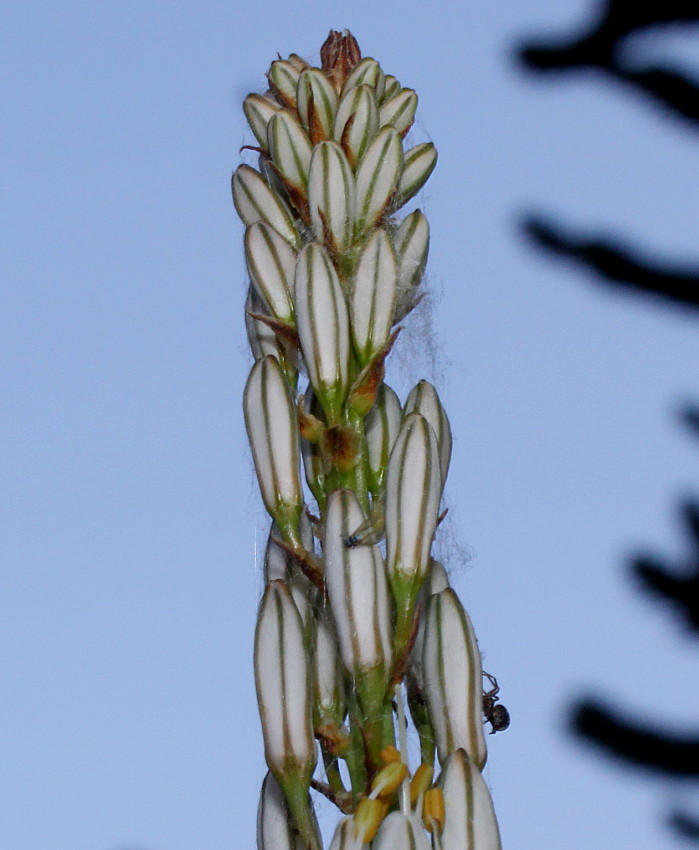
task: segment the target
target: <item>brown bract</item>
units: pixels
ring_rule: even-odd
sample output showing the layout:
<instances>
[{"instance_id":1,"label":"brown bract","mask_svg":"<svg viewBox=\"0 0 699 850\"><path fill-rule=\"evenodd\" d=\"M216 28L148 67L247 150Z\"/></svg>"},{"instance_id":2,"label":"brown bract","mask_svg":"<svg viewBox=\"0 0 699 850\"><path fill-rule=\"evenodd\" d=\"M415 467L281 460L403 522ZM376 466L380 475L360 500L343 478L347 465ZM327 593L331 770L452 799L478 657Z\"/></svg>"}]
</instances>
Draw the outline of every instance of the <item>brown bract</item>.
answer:
<instances>
[{"instance_id":1,"label":"brown bract","mask_svg":"<svg viewBox=\"0 0 699 850\"><path fill-rule=\"evenodd\" d=\"M358 43L347 29L343 33L331 30L320 51L322 69L334 85L335 89L340 92L351 72L361 59L361 53Z\"/></svg>"}]
</instances>

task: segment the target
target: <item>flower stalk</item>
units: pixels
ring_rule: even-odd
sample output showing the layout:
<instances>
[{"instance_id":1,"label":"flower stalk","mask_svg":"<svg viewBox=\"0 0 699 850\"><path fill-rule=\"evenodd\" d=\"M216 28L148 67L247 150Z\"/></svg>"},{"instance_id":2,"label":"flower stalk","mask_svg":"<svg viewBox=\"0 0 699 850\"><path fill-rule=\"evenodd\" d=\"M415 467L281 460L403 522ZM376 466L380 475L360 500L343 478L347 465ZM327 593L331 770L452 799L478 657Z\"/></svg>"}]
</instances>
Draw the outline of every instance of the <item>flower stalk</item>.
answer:
<instances>
[{"instance_id":1,"label":"flower stalk","mask_svg":"<svg viewBox=\"0 0 699 850\"><path fill-rule=\"evenodd\" d=\"M244 321L254 361L244 394L245 421L261 495L271 523L265 558L265 585L255 634L255 677L268 773L262 788L258 816L258 849L323 850L311 796L318 792L337 804L341 814L330 850L396 850L407 846L440 850L499 850L500 841L489 791L480 774L486 759L481 658L470 620L432 551L452 447L451 425L435 387L421 380L402 402L385 381L385 363L403 321L419 301L429 245L429 225L421 210L401 211L427 181L438 159L432 143L406 144L418 104L417 94L362 54L350 33L331 32L321 50L321 67L314 67L296 54L273 62L267 74L268 91L248 95L243 106L259 155L258 168L243 163L232 176L233 201L245 228L244 249L249 282ZM421 764L410 766L407 749L405 695L412 725L420 737Z\"/></svg>"}]
</instances>

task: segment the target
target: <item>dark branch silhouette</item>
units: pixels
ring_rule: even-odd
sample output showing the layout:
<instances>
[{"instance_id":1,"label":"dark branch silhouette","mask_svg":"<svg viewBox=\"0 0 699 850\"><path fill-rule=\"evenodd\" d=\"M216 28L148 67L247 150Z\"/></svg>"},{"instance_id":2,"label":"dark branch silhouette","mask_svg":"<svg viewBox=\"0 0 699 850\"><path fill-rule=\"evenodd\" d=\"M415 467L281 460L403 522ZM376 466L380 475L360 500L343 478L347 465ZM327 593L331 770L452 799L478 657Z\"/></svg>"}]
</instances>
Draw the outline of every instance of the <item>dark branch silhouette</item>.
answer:
<instances>
[{"instance_id":1,"label":"dark branch silhouette","mask_svg":"<svg viewBox=\"0 0 699 850\"><path fill-rule=\"evenodd\" d=\"M687 405L680 410L680 421L692 432L694 436L699 437L699 406L693 405Z\"/></svg>"},{"instance_id":2,"label":"dark branch silhouette","mask_svg":"<svg viewBox=\"0 0 699 850\"><path fill-rule=\"evenodd\" d=\"M560 40L535 41L522 44L518 48L517 57L522 66L533 72L561 72L586 68L597 69L613 79L629 85L679 116L699 125L699 85L677 67L657 66L642 68L630 67L621 54L627 36L642 30L657 29L671 25L689 25L699 23L699 5L692 0L663 3L639 3L632 0L609 0L602 8L602 13L578 35L565 37Z\"/></svg>"},{"instance_id":3,"label":"dark branch silhouette","mask_svg":"<svg viewBox=\"0 0 699 850\"><path fill-rule=\"evenodd\" d=\"M674 810L669 816L667 822L670 827L681 836L687 838L695 839L699 840L699 819L679 810Z\"/></svg>"},{"instance_id":4,"label":"dark branch silhouette","mask_svg":"<svg viewBox=\"0 0 699 850\"><path fill-rule=\"evenodd\" d=\"M607 754L618 758L629 764L677 777L699 777L699 732L684 734L668 731L658 731L654 725L628 719L620 712L616 711L597 699L589 698L578 701L571 712L571 729L574 734L603 749Z\"/></svg>"},{"instance_id":5,"label":"dark branch silhouette","mask_svg":"<svg viewBox=\"0 0 699 850\"><path fill-rule=\"evenodd\" d=\"M699 267L693 268L647 261L631 248L607 236L601 235L591 237L565 233L561 227L540 215L529 215L522 220L521 228L527 238L541 248L578 263L607 283L661 298L695 309L699 308Z\"/></svg>"},{"instance_id":6,"label":"dark branch silhouette","mask_svg":"<svg viewBox=\"0 0 699 850\"><path fill-rule=\"evenodd\" d=\"M679 616L690 629L699 631L699 503L690 500L680 508L691 549L690 559L686 565L672 566L666 561L652 556L638 556L631 560L631 573L639 582L643 590L661 600L672 604Z\"/></svg>"}]
</instances>

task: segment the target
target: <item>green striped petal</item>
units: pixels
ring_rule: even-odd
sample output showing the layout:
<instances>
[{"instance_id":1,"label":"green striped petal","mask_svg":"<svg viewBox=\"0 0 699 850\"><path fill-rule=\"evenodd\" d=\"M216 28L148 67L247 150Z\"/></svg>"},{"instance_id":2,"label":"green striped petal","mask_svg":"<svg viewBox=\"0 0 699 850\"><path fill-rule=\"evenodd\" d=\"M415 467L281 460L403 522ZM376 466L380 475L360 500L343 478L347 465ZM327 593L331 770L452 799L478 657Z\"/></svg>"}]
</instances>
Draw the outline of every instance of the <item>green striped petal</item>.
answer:
<instances>
[{"instance_id":1,"label":"green striped petal","mask_svg":"<svg viewBox=\"0 0 699 850\"><path fill-rule=\"evenodd\" d=\"M312 147L307 134L294 113L288 110L279 110L269 121L267 138L270 153L282 179L287 186L299 192L305 194L312 151Z\"/></svg>"},{"instance_id":2,"label":"green striped petal","mask_svg":"<svg viewBox=\"0 0 699 850\"><path fill-rule=\"evenodd\" d=\"M311 243L302 250L298 258L295 276L295 310L299 340L311 383L330 424L338 424L348 388L350 360L349 319L346 301L336 272L326 250L316 243Z\"/></svg>"},{"instance_id":3,"label":"green striped petal","mask_svg":"<svg viewBox=\"0 0 699 850\"><path fill-rule=\"evenodd\" d=\"M425 693L435 734L440 764L444 764L449 755L459 748L463 748L476 766L482 770L487 757L483 721L483 701L481 656L471 622L456 594L451 588L447 588L431 597L427 608L423 653L423 672Z\"/></svg>"},{"instance_id":4,"label":"green striped petal","mask_svg":"<svg viewBox=\"0 0 699 850\"><path fill-rule=\"evenodd\" d=\"M291 211L278 195L272 191L260 173L248 165L240 165L232 177L232 187L234 206L246 227L258 221L264 221L271 225L283 238L293 245L298 244L299 236Z\"/></svg>"},{"instance_id":5,"label":"green striped petal","mask_svg":"<svg viewBox=\"0 0 699 850\"><path fill-rule=\"evenodd\" d=\"M296 104L297 86L301 71L295 64L287 60L278 60L273 62L267 75L272 90L283 106L290 109L296 109Z\"/></svg>"},{"instance_id":6,"label":"green striped petal","mask_svg":"<svg viewBox=\"0 0 699 850\"><path fill-rule=\"evenodd\" d=\"M244 410L246 427L262 497L266 508L279 527L286 542L295 546L300 546L299 527L300 516L303 508L303 498L299 473L299 444L297 418L282 370L276 357L267 356L254 363L244 391Z\"/></svg>"},{"instance_id":7,"label":"green striped petal","mask_svg":"<svg viewBox=\"0 0 699 850\"><path fill-rule=\"evenodd\" d=\"M375 137L379 127L379 112L376 102L374 91L368 84L352 88L344 95L339 104L334 127L334 139L340 143L347 156L352 168L359 161Z\"/></svg>"},{"instance_id":8,"label":"green striped petal","mask_svg":"<svg viewBox=\"0 0 699 850\"><path fill-rule=\"evenodd\" d=\"M437 159L437 151L432 143L423 143L406 151L404 167L393 204L393 209L399 209L422 188L434 169Z\"/></svg>"},{"instance_id":9,"label":"green striped petal","mask_svg":"<svg viewBox=\"0 0 699 850\"><path fill-rule=\"evenodd\" d=\"M448 417L434 386L426 380L422 380L410 391L404 407L404 415L415 412L424 416L435 431L439 448L441 476L443 485L446 480L452 451L452 433Z\"/></svg>"},{"instance_id":10,"label":"green striped petal","mask_svg":"<svg viewBox=\"0 0 699 850\"><path fill-rule=\"evenodd\" d=\"M363 249L356 267L350 301L350 313L354 348L362 368L380 351L385 347L393 323L397 286L397 263L391 242L385 230L379 228L373 232Z\"/></svg>"},{"instance_id":11,"label":"green striped petal","mask_svg":"<svg viewBox=\"0 0 699 850\"><path fill-rule=\"evenodd\" d=\"M391 75L385 75L384 90L382 98L382 102L386 102L396 95L401 89L401 84L395 76Z\"/></svg>"},{"instance_id":12,"label":"green striped petal","mask_svg":"<svg viewBox=\"0 0 699 850\"><path fill-rule=\"evenodd\" d=\"M402 89L395 95L381 105L379 112L379 123L381 127L392 126L404 137L413 123L418 103L418 97L415 91L411 89Z\"/></svg>"},{"instance_id":13,"label":"green striped petal","mask_svg":"<svg viewBox=\"0 0 699 850\"><path fill-rule=\"evenodd\" d=\"M340 254L346 253L352 244L353 232L354 178L350 165L341 147L336 142L324 141L315 146L311 160L308 187L308 198L311 221L318 242L330 242L330 249Z\"/></svg>"},{"instance_id":14,"label":"green striped petal","mask_svg":"<svg viewBox=\"0 0 699 850\"><path fill-rule=\"evenodd\" d=\"M407 314L414 304L416 293L422 278L427 260L429 245L429 225L427 220L420 210L415 210L403 220L394 235L394 245L398 261L398 295L395 321L400 321Z\"/></svg>"},{"instance_id":15,"label":"green striped petal","mask_svg":"<svg viewBox=\"0 0 699 850\"><path fill-rule=\"evenodd\" d=\"M244 240L246 263L253 286L273 316L281 321L294 325L293 293L293 284L296 261L296 254L287 241L273 228L264 222L257 222L247 227Z\"/></svg>"},{"instance_id":16,"label":"green striped petal","mask_svg":"<svg viewBox=\"0 0 699 850\"><path fill-rule=\"evenodd\" d=\"M359 164L356 173L356 196L355 215L356 229L358 233L374 227L384 215L396 191L403 167L403 151L399 133L393 127L386 127L381 130L367 150Z\"/></svg>"},{"instance_id":17,"label":"green striped petal","mask_svg":"<svg viewBox=\"0 0 699 850\"><path fill-rule=\"evenodd\" d=\"M252 131L261 147L267 151L267 127L270 120L274 114L280 110L279 103L266 96L254 93L247 96L244 101L243 110Z\"/></svg>"},{"instance_id":18,"label":"green striped petal","mask_svg":"<svg viewBox=\"0 0 699 850\"><path fill-rule=\"evenodd\" d=\"M378 392L376 403L366 418L365 425L369 471L369 482L372 495L377 495L381 492L390 454L400 429L402 415L400 402L395 392L387 384L382 384Z\"/></svg>"},{"instance_id":19,"label":"green striped petal","mask_svg":"<svg viewBox=\"0 0 699 850\"><path fill-rule=\"evenodd\" d=\"M501 850L501 839L491 796L486 784L480 772L463 750L459 749L448 758L439 781L444 794L445 816L444 829L441 836L441 850Z\"/></svg>"},{"instance_id":20,"label":"green striped petal","mask_svg":"<svg viewBox=\"0 0 699 850\"><path fill-rule=\"evenodd\" d=\"M332 726L339 728L343 722L346 714L346 701L342 671L339 659L338 639L333 621L326 610L321 610L315 620L312 660L313 688L313 717L314 727Z\"/></svg>"},{"instance_id":21,"label":"green striped petal","mask_svg":"<svg viewBox=\"0 0 699 850\"><path fill-rule=\"evenodd\" d=\"M302 123L308 132L313 144L324 139L332 138L332 134L338 103L338 98L336 90L328 78L320 69L312 68L302 72L299 78L297 88L297 108Z\"/></svg>"},{"instance_id":22,"label":"green striped petal","mask_svg":"<svg viewBox=\"0 0 699 850\"><path fill-rule=\"evenodd\" d=\"M387 582L382 556L377 545L346 546L346 541L367 519L354 492L345 488L330 493L327 506L324 543L326 587L337 630L342 660L346 669L358 680L363 672L381 667L386 672L391 660L391 617Z\"/></svg>"},{"instance_id":23,"label":"green striped petal","mask_svg":"<svg viewBox=\"0 0 699 850\"><path fill-rule=\"evenodd\" d=\"M372 58L366 57L359 62L352 71L346 81L343 87L343 95L356 86L365 85L370 85L374 90L378 101L383 97L385 86L385 76L378 62Z\"/></svg>"}]
</instances>

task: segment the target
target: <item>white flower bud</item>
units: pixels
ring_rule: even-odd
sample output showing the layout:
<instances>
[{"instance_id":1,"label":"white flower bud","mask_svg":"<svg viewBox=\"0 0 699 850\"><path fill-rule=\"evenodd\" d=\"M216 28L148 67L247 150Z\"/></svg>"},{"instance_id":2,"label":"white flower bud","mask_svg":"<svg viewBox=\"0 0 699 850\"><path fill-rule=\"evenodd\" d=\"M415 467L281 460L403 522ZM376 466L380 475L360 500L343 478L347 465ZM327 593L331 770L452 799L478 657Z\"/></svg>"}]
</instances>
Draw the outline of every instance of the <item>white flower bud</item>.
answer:
<instances>
[{"instance_id":1,"label":"white flower bud","mask_svg":"<svg viewBox=\"0 0 699 850\"><path fill-rule=\"evenodd\" d=\"M334 139L341 143L350 163L354 167L361 158L377 134L379 127L379 113L373 89L368 84L349 89L343 97L339 104L334 127Z\"/></svg>"},{"instance_id":2,"label":"white flower bud","mask_svg":"<svg viewBox=\"0 0 699 850\"><path fill-rule=\"evenodd\" d=\"M405 815L399 811L393 811L384 819L372 844L373 850L414 850L430 850L430 844L419 818L415 814Z\"/></svg>"},{"instance_id":3,"label":"white flower bud","mask_svg":"<svg viewBox=\"0 0 699 850\"><path fill-rule=\"evenodd\" d=\"M324 141L315 146L311 161L308 188L308 200L311 219L317 241L323 243L327 238L331 241L333 249L342 254L351 248L353 233L353 218L355 183L350 165L341 147L335 142Z\"/></svg>"},{"instance_id":4,"label":"white flower bud","mask_svg":"<svg viewBox=\"0 0 699 850\"><path fill-rule=\"evenodd\" d=\"M283 540L276 523L272 523L265 550L264 571L265 584L277 580L284 581L288 586L297 609L306 628L313 616L312 603L315 596L315 589L308 579L293 560L282 547L277 544ZM304 511L301 515L300 528L300 534L303 547L309 553L313 554L313 536L308 517Z\"/></svg>"},{"instance_id":5,"label":"white flower bud","mask_svg":"<svg viewBox=\"0 0 699 850\"><path fill-rule=\"evenodd\" d=\"M385 75L385 81L382 102L385 102L389 100L401 90L401 85L397 78L393 75Z\"/></svg>"},{"instance_id":6,"label":"white flower bud","mask_svg":"<svg viewBox=\"0 0 699 850\"><path fill-rule=\"evenodd\" d=\"M432 143L422 143L405 152L404 166L393 203L393 209L399 209L422 188L434 169L437 159L437 151Z\"/></svg>"},{"instance_id":7,"label":"white flower bud","mask_svg":"<svg viewBox=\"0 0 699 850\"><path fill-rule=\"evenodd\" d=\"M267 75L272 90L277 97L284 106L290 109L296 109L296 97L298 81L301 71L294 62L287 60L278 60L273 62Z\"/></svg>"},{"instance_id":8,"label":"white flower bud","mask_svg":"<svg viewBox=\"0 0 699 850\"><path fill-rule=\"evenodd\" d=\"M303 497L299 473L299 446L297 418L279 362L273 356L267 356L254 363L244 391L244 406L245 422L262 497L266 508L279 527L286 541L294 546L298 544L298 525L303 506Z\"/></svg>"},{"instance_id":9,"label":"white flower bud","mask_svg":"<svg viewBox=\"0 0 699 850\"><path fill-rule=\"evenodd\" d=\"M429 225L427 220L420 210L415 210L402 221L394 236L394 245L398 261L398 294L395 321L400 321L414 305L417 290L421 281L427 260L429 245Z\"/></svg>"},{"instance_id":10,"label":"white flower bud","mask_svg":"<svg viewBox=\"0 0 699 850\"><path fill-rule=\"evenodd\" d=\"M334 624L327 609L316 617L312 661L313 685L313 708L314 726L317 728L326 724L333 724L339 727L343 722L346 712L346 704L341 666L339 662L338 640Z\"/></svg>"},{"instance_id":11,"label":"white flower bud","mask_svg":"<svg viewBox=\"0 0 699 850\"><path fill-rule=\"evenodd\" d=\"M377 101L379 101L383 98L385 86L385 76L378 62L372 58L366 57L359 62L352 71L347 79L343 88L343 95L356 86L364 85L368 85L374 88Z\"/></svg>"},{"instance_id":12,"label":"white flower bud","mask_svg":"<svg viewBox=\"0 0 699 850\"><path fill-rule=\"evenodd\" d=\"M259 172L247 165L240 165L233 176L232 186L234 205L245 226L264 220L270 225L286 240L293 245L297 245L299 237L291 211L276 193L272 191Z\"/></svg>"},{"instance_id":13,"label":"white flower bud","mask_svg":"<svg viewBox=\"0 0 699 850\"><path fill-rule=\"evenodd\" d=\"M448 588L431 597L427 608L423 654L423 668L424 688L435 733L440 763L444 764L449 754L462 747L479 769L483 768L487 756L483 725L482 663L477 641L469 618L454 591Z\"/></svg>"},{"instance_id":14,"label":"white flower bud","mask_svg":"<svg viewBox=\"0 0 699 850\"><path fill-rule=\"evenodd\" d=\"M392 126L381 129L360 161L356 171L355 229L359 233L371 229L380 221L387 209L396 191L403 167L403 150L400 135Z\"/></svg>"},{"instance_id":15,"label":"white flower bud","mask_svg":"<svg viewBox=\"0 0 699 850\"><path fill-rule=\"evenodd\" d=\"M297 87L297 107L302 124L309 132L313 144L323 139L332 138L332 132L338 105L338 98L336 90L325 74L319 68L309 68L300 74Z\"/></svg>"},{"instance_id":16,"label":"white flower bud","mask_svg":"<svg viewBox=\"0 0 699 850\"><path fill-rule=\"evenodd\" d=\"M402 414L400 402L395 392L387 384L382 384L378 392L376 403L366 418L365 423L369 469L369 481L372 494L376 495L381 491L391 451L399 432Z\"/></svg>"},{"instance_id":17,"label":"white flower bud","mask_svg":"<svg viewBox=\"0 0 699 850\"><path fill-rule=\"evenodd\" d=\"M419 414L413 413L405 417L390 457L386 478L386 533L388 573L395 593L395 581L418 588L427 571L430 551L438 516L441 482L438 445L434 431L425 418Z\"/></svg>"},{"instance_id":18,"label":"white flower bud","mask_svg":"<svg viewBox=\"0 0 699 850\"><path fill-rule=\"evenodd\" d=\"M391 663L391 617L387 581L382 556L377 545L346 546L346 540L367 520L355 494L351 490L341 489L330 494L327 505L324 548L325 558L325 579L331 608L336 624L342 659L347 671L358 679L364 671L379 669L387 671Z\"/></svg>"},{"instance_id":19,"label":"white flower bud","mask_svg":"<svg viewBox=\"0 0 699 850\"><path fill-rule=\"evenodd\" d=\"M267 135L269 151L281 177L286 186L305 196L312 150L308 136L295 114L288 110L279 110L269 121Z\"/></svg>"},{"instance_id":20,"label":"white flower bud","mask_svg":"<svg viewBox=\"0 0 699 850\"><path fill-rule=\"evenodd\" d=\"M267 148L267 126L272 116L280 109L280 105L269 97L258 94L250 94L245 99L243 106L244 112L252 131L261 147L266 150Z\"/></svg>"},{"instance_id":21,"label":"white flower bud","mask_svg":"<svg viewBox=\"0 0 699 850\"><path fill-rule=\"evenodd\" d=\"M445 410L433 385L422 379L411 391L404 406L404 415L414 412L420 413L429 423L435 431L439 448L441 477L443 487L448 472L452 449L452 435L449 421Z\"/></svg>"},{"instance_id":22,"label":"white flower bud","mask_svg":"<svg viewBox=\"0 0 699 850\"><path fill-rule=\"evenodd\" d=\"M369 850L369 844L364 844L356 837L355 832L354 819L351 815L341 819L336 828L329 850Z\"/></svg>"},{"instance_id":23,"label":"white flower bud","mask_svg":"<svg viewBox=\"0 0 699 850\"><path fill-rule=\"evenodd\" d=\"M428 575L423 586L422 595L423 605L422 614L420 618L417 632L408 663L408 675L413 679L416 686L422 692L424 688L423 661L424 642L427 604L431 596L449 587L449 583L445 568L439 561L431 558Z\"/></svg>"},{"instance_id":24,"label":"white flower bud","mask_svg":"<svg viewBox=\"0 0 699 850\"><path fill-rule=\"evenodd\" d=\"M292 827L289 810L279 785L272 773L268 772L263 782L259 801L257 817L257 850L305 850L303 843Z\"/></svg>"},{"instance_id":25,"label":"white flower bud","mask_svg":"<svg viewBox=\"0 0 699 850\"><path fill-rule=\"evenodd\" d=\"M293 283L296 260L296 254L289 244L274 228L261 220L247 227L244 240L246 262L252 283L271 315L283 322L294 325L293 295Z\"/></svg>"},{"instance_id":26,"label":"white flower bud","mask_svg":"<svg viewBox=\"0 0 699 850\"><path fill-rule=\"evenodd\" d=\"M441 847L445 850L501 850L501 840L490 793L479 770L467 756L463 749L459 749L448 757L439 781L444 793L445 817L444 827L441 837Z\"/></svg>"},{"instance_id":27,"label":"white flower bud","mask_svg":"<svg viewBox=\"0 0 699 850\"><path fill-rule=\"evenodd\" d=\"M397 264L392 244L385 230L381 228L374 231L365 245L360 256L354 276L352 294L350 300L350 312L353 340L360 367L364 367L378 353L385 347L392 326L395 306L397 281Z\"/></svg>"},{"instance_id":28,"label":"white flower bud","mask_svg":"<svg viewBox=\"0 0 699 850\"><path fill-rule=\"evenodd\" d=\"M287 776L310 779L316 762L316 754L312 729L311 706L311 679L302 623L288 587L282 581L274 581L268 584L261 601L255 635L254 660L255 678L267 763L282 785Z\"/></svg>"},{"instance_id":29,"label":"white flower bud","mask_svg":"<svg viewBox=\"0 0 699 850\"><path fill-rule=\"evenodd\" d=\"M245 305L245 318L248 341L254 358L258 360L265 356L270 355L274 356L281 361L282 349L275 332L264 322L249 315L252 313L265 314L266 308L252 286L249 287Z\"/></svg>"},{"instance_id":30,"label":"white flower bud","mask_svg":"<svg viewBox=\"0 0 699 850\"><path fill-rule=\"evenodd\" d=\"M350 361L349 318L346 301L336 271L325 249L312 242L302 250L298 258L295 276L295 311L300 344L313 388L331 424L338 423L348 389Z\"/></svg>"},{"instance_id":31,"label":"white flower bud","mask_svg":"<svg viewBox=\"0 0 699 850\"><path fill-rule=\"evenodd\" d=\"M402 89L389 100L384 100L379 112L379 123L381 127L392 126L403 136L407 133L413 122L418 103L418 97L415 91L410 89Z\"/></svg>"}]
</instances>

